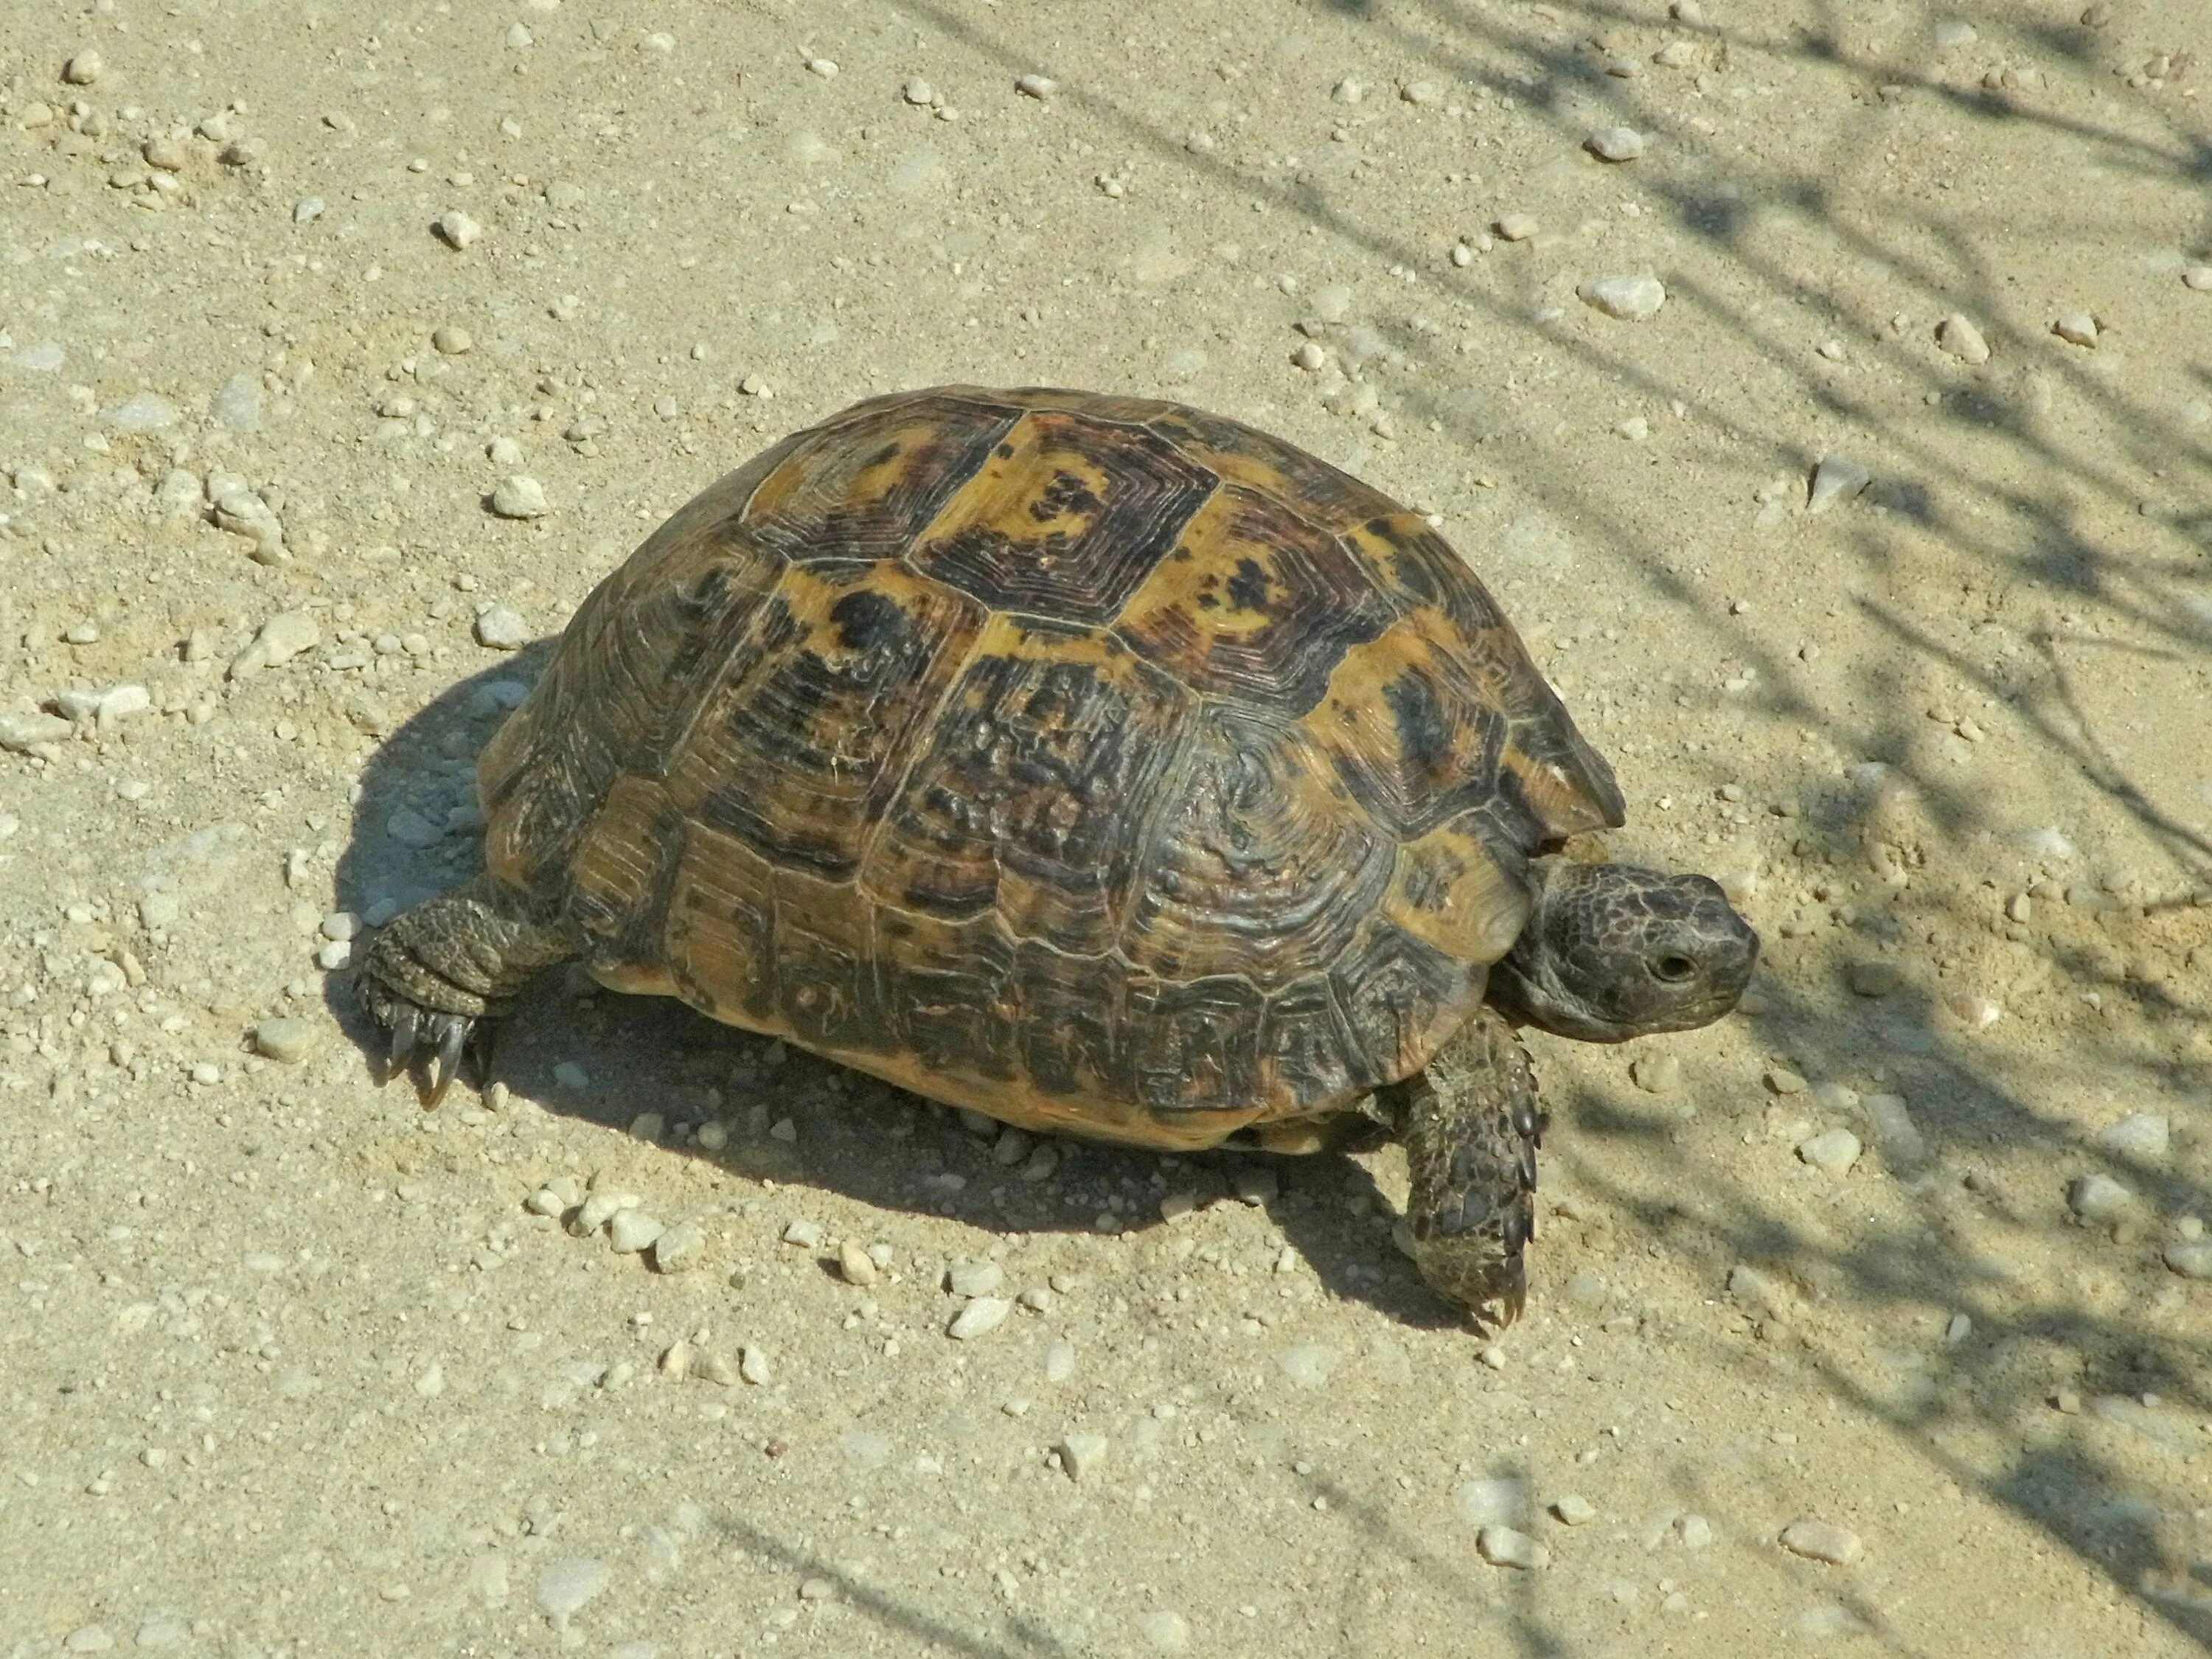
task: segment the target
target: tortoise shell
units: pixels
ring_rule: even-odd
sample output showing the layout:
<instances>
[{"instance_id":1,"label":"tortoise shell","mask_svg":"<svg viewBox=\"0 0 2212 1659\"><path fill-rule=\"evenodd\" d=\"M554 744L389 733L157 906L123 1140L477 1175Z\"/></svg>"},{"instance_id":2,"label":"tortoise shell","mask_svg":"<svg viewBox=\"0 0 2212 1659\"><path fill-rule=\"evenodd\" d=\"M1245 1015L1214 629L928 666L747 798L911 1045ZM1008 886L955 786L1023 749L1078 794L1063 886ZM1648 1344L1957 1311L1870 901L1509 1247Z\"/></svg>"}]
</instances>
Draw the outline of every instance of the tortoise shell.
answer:
<instances>
[{"instance_id":1,"label":"tortoise shell","mask_svg":"<svg viewBox=\"0 0 2212 1659\"><path fill-rule=\"evenodd\" d=\"M872 398L777 444L680 508L584 601L538 685L495 738L478 767L490 874L571 928L597 976L615 988L676 995L715 1019L780 1037L916 1092L1024 1126L1154 1146L1200 1147L1249 1125L1330 1113L1418 1069L1483 1000L1487 967L1510 947L1528 912L1528 856L1576 832L1621 822L1620 795L1478 578L1421 518L1312 456L1240 423L1171 404L1055 390L952 387Z\"/></svg>"}]
</instances>

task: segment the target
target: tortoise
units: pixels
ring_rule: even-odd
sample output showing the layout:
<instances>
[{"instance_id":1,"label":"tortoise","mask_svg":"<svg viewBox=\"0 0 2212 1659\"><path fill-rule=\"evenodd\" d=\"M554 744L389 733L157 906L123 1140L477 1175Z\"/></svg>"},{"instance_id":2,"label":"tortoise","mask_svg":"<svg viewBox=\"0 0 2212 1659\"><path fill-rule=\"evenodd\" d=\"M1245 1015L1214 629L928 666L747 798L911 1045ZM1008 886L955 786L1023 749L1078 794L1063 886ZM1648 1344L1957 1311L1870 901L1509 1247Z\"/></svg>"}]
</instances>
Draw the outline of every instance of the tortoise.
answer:
<instances>
[{"instance_id":1,"label":"tortoise","mask_svg":"<svg viewBox=\"0 0 2212 1659\"><path fill-rule=\"evenodd\" d=\"M609 988L675 996L716 1020L777 1037L922 1096L1030 1129L1177 1152L1229 1144L1311 1151L1363 1121L1407 1147L1411 1253L1427 1281L1482 1325L1521 1315L1542 1115L1516 1024L1597 1042L1703 1025L1732 1009L1754 965L1759 941L1712 880L1586 860L1586 833L1624 823L1622 795L1474 572L1425 520L1334 467L1243 423L1170 403L1064 390L946 386L873 398L781 441L682 506L581 604L537 684L480 757L485 872L394 916L366 951L358 986L390 1057L434 1106L480 1034L542 968L576 957ZM1440 1092L1423 1069L1463 1029L1468 1087Z\"/></svg>"}]
</instances>

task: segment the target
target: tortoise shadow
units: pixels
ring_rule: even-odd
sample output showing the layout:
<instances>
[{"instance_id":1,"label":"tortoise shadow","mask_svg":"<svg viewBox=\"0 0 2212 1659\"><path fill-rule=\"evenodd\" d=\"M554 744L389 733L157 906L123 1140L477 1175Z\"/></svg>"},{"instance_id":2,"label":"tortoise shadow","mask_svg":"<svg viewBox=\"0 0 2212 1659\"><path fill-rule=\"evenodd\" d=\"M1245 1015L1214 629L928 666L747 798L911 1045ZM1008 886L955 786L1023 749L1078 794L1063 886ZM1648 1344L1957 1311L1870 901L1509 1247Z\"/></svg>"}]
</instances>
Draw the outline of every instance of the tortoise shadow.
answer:
<instances>
[{"instance_id":1,"label":"tortoise shadow","mask_svg":"<svg viewBox=\"0 0 2212 1659\"><path fill-rule=\"evenodd\" d=\"M472 1110L472 1091L501 1081L512 1096L550 1113L653 1139L744 1180L817 1188L888 1212L933 1216L993 1233L1148 1235L1167 1225L1160 1201L1175 1192L1228 1202L1242 1166L1266 1169L1254 1196L1334 1299L1362 1302L1413 1328L1460 1323L1389 1241L1394 1209L1368 1165L1378 1155L1279 1157L1229 1150L1172 1156L1094 1142L968 1127L958 1113L773 1039L717 1022L673 1000L608 992L573 965L542 975L498 1030L485 1076L466 1075L442 1109ZM472 878L483 868L482 822L474 792L474 758L550 661L556 638L550 635L457 682L381 738L367 764L334 878L337 904L376 926L402 908ZM325 1006L377 1078L384 1075L383 1041L361 1007L353 969L325 977ZM387 1109L399 1109L406 1085L398 1085Z\"/></svg>"}]
</instances>

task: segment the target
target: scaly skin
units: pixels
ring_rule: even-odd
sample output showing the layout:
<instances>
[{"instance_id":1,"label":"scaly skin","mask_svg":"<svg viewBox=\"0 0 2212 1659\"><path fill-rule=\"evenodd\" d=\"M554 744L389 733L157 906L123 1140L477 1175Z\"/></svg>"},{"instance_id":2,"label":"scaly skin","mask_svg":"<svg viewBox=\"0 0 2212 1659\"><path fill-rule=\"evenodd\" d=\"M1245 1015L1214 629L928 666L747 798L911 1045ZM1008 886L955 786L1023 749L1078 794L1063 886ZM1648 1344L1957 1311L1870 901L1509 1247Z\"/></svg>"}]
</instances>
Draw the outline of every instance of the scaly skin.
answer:
<instances>
[{"instance_id":1,"label":"scaly skin","mask_svg":"<svg viewBox=\"0 0 2212 1659\"><path fill-rule=\"evenodd\" d=\"M435 1108L457 1074L464 1052L473 1048L483 1066L493 1024L510 1011L514 994L542 969L575 953L576 946L557 927L529 915L521 900L483 875L464 888L428 899L400 914L377 935L365 956L357 988L364 1006L391 1042L386 1081L404 1072L413 1079L424 1109Z\"/></svg>"},{"instance_id":2,"label":"scaly skin","mask_svg":"<svg viewBox=\"0 0 2212 1659\"><path fill-rule=\"evenodd\" d=\"M1534 1229L1535 1158L1544 1125L1530 1061L1510 1021L1485 1006L1455 1042L1466 1045L1470 1070L1463 1088L1440 1093L1422 1073L1376 1092L1374 1109L1405 1144L1411 1186L1407 1207L1415 1264L1430 1286L1448 1301L1467 1309L1478 1324L1502 1328L1514 1323L1524 1310L1527 1284L1523 1253Z\"/></svg>"}]
</instances>

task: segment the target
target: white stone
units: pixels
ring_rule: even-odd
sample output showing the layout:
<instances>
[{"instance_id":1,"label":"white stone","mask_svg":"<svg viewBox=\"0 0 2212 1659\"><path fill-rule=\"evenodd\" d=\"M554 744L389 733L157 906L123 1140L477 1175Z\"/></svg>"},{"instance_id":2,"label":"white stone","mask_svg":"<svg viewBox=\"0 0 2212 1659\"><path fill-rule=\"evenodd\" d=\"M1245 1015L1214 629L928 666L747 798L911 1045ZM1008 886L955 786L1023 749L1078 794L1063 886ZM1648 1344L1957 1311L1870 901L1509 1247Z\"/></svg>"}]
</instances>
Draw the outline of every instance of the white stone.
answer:
<instances>
[{"instance_id":1,"label":"white stone","mask_svg":"<svg viewBox=\"0 0 2212 1659\"><path fill-rule=\"evenodd\" d=\"M258 378L242 370L228 378L211 400L210 412L217 424L232 432L252 433L260 428L262 387Z\"/></svg>"},{"instance_id":2,"label":"white stone","mask_svg":"<svg viewBox=\"0 0 2212 1659\"><path fill-rule=\"evenodd\" d=\"M482 233L482 226L471 216L459 210L453 210L441 215L434 225L439 236L455 250L465 250L477 240Z\"/></svg>"},{"instance_id":3,"label":"white stone","mask_svg":"<svg viewBox=\"0 0 2212 1659\"><path fill-rule=\"evenodd\" d=\"M1109 1448L1107 1437L1094 1433L1073 1432L1065 1437L1059 1447L1063 1468L1072 1479L1080 1480L1099 1468Z\"/></svg>"},{"instance_id":4,"label":"white stone","mask_svg":"<svg viewBox=\"0 0 2212 1659\"><path fill-rule=\"evenodd\" d=\"M181 417L174 404L150 391L141 390L109 410L106 418L109 423L123 432L155 431L174 426Z\"/></svg>"},{"instance_id":5,"label":"white stone","mask_svg":"<svg viewBox=\"0 0 2212 1659\"><path fill-rule=\"evenodd\" d=\"M1548 1549L1519 1529L1505 1525L1483 1526L1478 1536L1478 1548L1484 1559L1492 1565L1527 1571L1540 1570L1549 1565Z\"/></svg>"},{"instance_id":6,"label":"white stone","mask_svg":"<svg viewBox=\"0 0 2212 1659\"><path fill-rule=\"evenodd\" d=\"M1639 1089L1653 1094L1670 1093L1680 1085L1683 1073L1680 1058L1673 1054L1638 1056L1630 1066L1632 1079Z\"/></svg>"},{"instance_id":7,"label":"white stone","mask_svg":"<svg viewBox=\"0 0 2212 1659\"><path fill-rule=\"evenodd\" d=\"M474 633L478 642L489 648L513 651L529 642L529 629L520 613L508 605L495 603L486 605L477 614Z\"/></svg>"},{"instance_id":8,"label":"white stone","mask_svg":"<svg viewBox=\"0 0 2212 1659\"><path fill-rule=\"evenodd\" d=\"M1556 1499L1552 1505L1552 1511L1562 1523L1571 1527L1584 1525L1595 1517L1597 1512L1595 1506L1585 1498L1577 1494L1566 1494Z\"/></svg>"},{"instance_id":9,"label":"white stone","mask_svg":"<svg viewBox=\"0 0 2212 1659\"><path fill-rule=\"evenodd\" d=\"M1790 1523L1779 1536L1782 1546L1794 1553L1836 1565L1848 1565L1857 1560L1863 1553L1863 1542L1856 1534L1847 1528L1814 1518L1801 1518Z\"/></svg>"},{"instance_id":10,"label":"white stone","mask_svg":"<svg viewBox=\"0 0 2212 1659\"><path fill-rule=\"evenodd\" d=\"M935 90L927 80L918 76L908 79L902 89L902 94L905 101L910 105L922 107L930 105L935 99Z\"/></svg>"},{"instance_id":11,"label":"white stone","mask_svg":"<svg viewBox=\"0 0 2212 1659\"><path fill-rule=\"evenodd\" d=\"M2184 284L2194 291L2212 291L2212 265L2197 265L2187 268L2183 274Z\"/></svg>"},{"instance_id":12,"label":"white stone","mask_svg":"<svg viewBox=\"0 0 2212 1659\"><path fill-rule=\"evenodd\" d=\"M1462 1517L1478 1527L1494 1525L1511 1526L1526 1522L1530 1504L1526 1482L1514 1476L1470 1480L1457 1489L1456 1501Z\"/></svg>"},{"instance_id":13,"label":"white stone","mask_svg":"<svg viewBox=\"0 0 2212 1659\"><path fill-rule=\"evenodd\" d=\"M2071 1212L2086 1221L2100 1222L2114 1220L2129 1212L2136 1203L2134 1192L2118 1181L2101 1173L2092 1173L2075 1177L2067 1187L2067 1202Z\"/></svg>"},{"instance_id":14,"label":"white stone","mask_svg":"<svg viewBox=\"0 0 2212 1659\"><path fill-rule=\"evenodd\" d=\"M1056 80L1041 74L1029 73L1018 77L1015 84L1018 90L1025 96L1041 100L1050 98L1058 88Z\"/></svg>"},{"instance_id":15,"label":"white stone","mask_svg":"<svg viewBox=\"0 0 2212 1659\"><path fill-rule=\"evenodd\" d=\"M847 1282L856 1286L874 1285L879 1276L879 1269L866 1250L855 1241L848 1239L841 1244L838 1257L841 1273Z\"/></svg>"},{"instance_id":16,"label":"white stone","mask_svg":"<svg viewBox=\"0 0 2212 1659\"><path fill-rule=\"evenodd\" d=\"M628 1254L641 1252L655 1243L665 1231L661 1223L638 1209L623 1209L612 1215L609 1228L611 1246L617 1253Z\"/></svg>"},{"instance_id":17,"label":"white stone","mask_svg":"<svg viewBox=\"0 0 2212 1659\"><path fill-rule=\"evenodd\" d=\"M2166 1158L2170 1145L2170 1121L2165 1114L2139 1112L2128 1115L2098 1133L2095 1143L2106 1150L2141 1161L2154 1162Z\"/></svg>"},{"instance_id":18,"label":"white stone","mask_svg":"<svg viewBox=\"0 0 2212 1659\"><path fill-rule=\"evenodd\" d=\"M1494 228L1498 237L1508 242L1516 243L1528 240L1539 233L1539 222L1533 216L1524 213L1509 213L1502 216L1494 222Z\"/></svg>"},{"instance_id":19,"label":"white stone","mask_svg":"<svg viewBox=\"0 0 2212 1659\"><path fill-rule=\"evenodd\" d=\"M1586 149L1601 159L1613 162L1628 161L1640 157L1645 153L1646 141L1643 135L1626 126L1614 126L1595 132L1586 141Z\"/></svg>"},{"instance_id":20,"label":"white stone","mask_svg":"<svg viewBox=\"0 0 2212 1659\"><path fill-rule=\"evenodd\" d=\"M502 478L490 494L489 505L496 516L512 520L532 520L547 515L550 509L544 487L538 480L527 475L514 474Z\"/></svg>"},{"instance_id":21,"label":"white stone","mask_svg":"<svg viewBox=\"0 0 2212 1659\"><path fill-rule=\"evenodd\" d=\"M2063 339L2071 343L2093 349L2097 345L2100 331L2094 315L2085 311L2062 314L2052 324L2052 331Z\"/></svg>"},{"instance_id":22,"label":"white stone","mask_svg":"<svg viewBox=\"0 0 2212 1659\"><path fill-rule=\"evenodd\" d=\"M1151 1646L1162 1652L1178 1653L1186 1651L1189 1646L1192 1633L1188 1620L1180 1613L1172 1610L1153 1609L1139 1614L1135 1621L1139 1632Z\"/></svg>"},{"instance_id":23,"label":"white stone","mask_svg":"<svg viewBox=\"0 0 2212 1659\"><path fill-rule=\"evenodd\" d=\"M1665 290L1658 277L1647 274L1603 276L1589 280L1577 286L1577 294L1584 302L1608 316L1623 320L1644 320L1656 315L1665 301Z\"/></svg>"},{"instance_id":24,"label":"white stone","mask_svg":"<svg viewBox=\"0 0 2212 1659\"><path fill-rule=\"evenodd\" d=\"M26 753L38 746L63 741L70 736L73 728L68 720L46 713L0 714L0 748Z\"/></svg>"},{"instance_id":25,"label":"white stone","mask_svg":"<svg viewBox=\"0 0 2212 1659\"><path fill-rule=\"evenodd\" d=\"M1841 502L1850 501L1865 489L1872 481L1872 474L1868 468L1840 454L1832 453L1823 456L1814 469L1808 500L1808 512L1818 514Z\"/></svg>"},{"instance_id":26,"label":"white stone","mask_svg":"<svg viewBox=\"0 0 2212 1659\"><path fill-rule=\"evenodd\" d=\"M1000 1288L1004 1278L1003 1270L998 1263L987 1261L955 1262L947 1271L946 1285L951 1293L971 1298L991 1296Z\"/></svg>"},{"instance_id":27,"label":"white stone","mask_svg":"<svg viewBox=\"0 0 2212 1659\"><path fill-rule=\"evenodd\" d=\"M1286 1377L1297 1387L1305 1389L1319 1388L1328 1380L1340 1357L1336 1350L1322 1344L1299 1344L1284 1350L1279 1357L1279 1364Z\"/></svg>"},{"instance_id":28,"label":"white stone","mask_svg":"<svg viewBox=\"0 0 2212 1659\"><path fill-rule=\"evenodd\" d=\"M782 1242L807 1249L817 1249L823 1241L824 1232L820 1224L803 1218L789 1222L781 1234Z\"/></svg>"},{"instance_id":29,"label":"white stone","mask_svg":"<svg viewBox=\"0 0 2212 1659\"><path fill-rule=\"evenodd\" d=\"M1969 364L1978 365L1989 361L1990 350L1980 331L1964 313L1954 313L1946 317L1939 325L1936 337L1940 348L1948 354Z\"/></svg>"},{"instance_id":30,"label":"white stone","mask_svg":"<svg viewBox=\"0 0 2212 1659\"><path fill-rule=\"evenodd\" d=\"M1858 1138L1848 1129L1836 1128L1801 1141L1796 1150L1802 1161L1834 1176L1847 1173L1860 1156L1863 1146Z\"/></svg>"},{"instance_id":31,"label":"white stone","mask_svg":"<svg viewBox=\"0 0 2212 1659\"><path fill-rule=\"evenodd\" d=\"M2212 1240L2199 1239L2176 1242L2165 1246L2161 1257L2169 1270L2182 1277L2198 1281L2212 1279Z\"/></svg>"},{"instance_id":32,"label":"white stone","mask_svg":"<svg viewBox=\"0 0 2212 1659\"><path fill-rule=\"evenodd\" d=\"M245 679L269 667L280 665L320 643L319 628L313 614L304 610L280 612L266 620L254 640L232 660L227 673L231 679Z\"/></svg>"},{"instance_id":33,"label":"white stone","mask_svg":"<svg viewBox=\"0 0 2212 1659\"><path fill-rule=\"evenodd\" d=\"M948 1325L947 1334L955 1340L967 1340L986 1334L1000 1327L1008 1316L1012 1304L1007 1298L985 1295L965 1303Z\"/></svg>"},{"instance_id":34,"label":"white stone","mask_svg":"<svg viewBox=\"0 0 2212 1659\"><path fill-rule=\"evenodd\" d=\"M540 1571L534 1590L539 1610L556 1621L564 1621L605 1590L611 1581L611 1571L603 1562L590 1557L573 1557L558 1561Z\"/></svg>"},{"instance_id":35,"label":"white stone","mask_svg":"<svg viewBox=\"0 0 2212 1659\"><path fill-rule=\"evenodd\" d=\"M278 1018L262 1021L254 1028L253 1041L256 1052L289 1066L303 1062L316 1045L320 1030L313 1021L295 1018Z\"/></svg>"}]
</instances>

